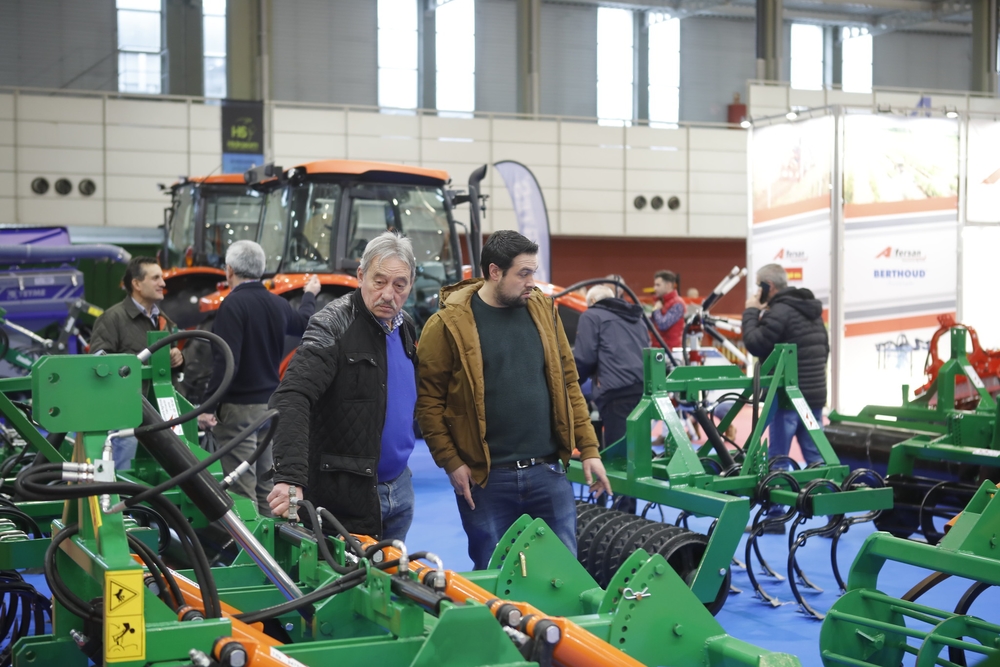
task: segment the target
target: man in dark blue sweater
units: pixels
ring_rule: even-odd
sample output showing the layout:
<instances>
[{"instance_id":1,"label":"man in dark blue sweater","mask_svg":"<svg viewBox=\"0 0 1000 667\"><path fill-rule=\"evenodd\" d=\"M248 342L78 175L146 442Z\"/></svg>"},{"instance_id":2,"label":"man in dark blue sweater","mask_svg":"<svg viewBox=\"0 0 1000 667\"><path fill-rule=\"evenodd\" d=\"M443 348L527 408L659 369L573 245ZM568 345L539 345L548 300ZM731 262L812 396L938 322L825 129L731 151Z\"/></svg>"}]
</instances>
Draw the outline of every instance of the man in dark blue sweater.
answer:
<instances>
[{"instance_id":1,"label":"man in dark blue sweater","mask_svg":"<svg viewBox=\"0 0 1000 667\"><path fill-rule=\"evenodd\" d=\"M301 336L315 310L320 281L314 274L304 287L301 305L296 313L287 300L268 291L260 281L265 265L265 253L258 243L245 240L232 243L226 254L226 278L232 290L220 306L213 329L232 349L236 370L229 388L214 415L199 415L199 425L203 428L213 428L220 447L260 417L268 408L268 401L279 383L279 369L286 335ZM266 516L272 515L267 498L274 484L264 476L272 467L272 454L269 446L252 466L238 477L233 488L240 494L256 500L259 511ZM251 456L270 423L266 421L240 445L220 460L227 476ZM206 395L211 395L221 383L226 365L221 352L213 348L213 372Z\"/></svg>"}]
</instances>

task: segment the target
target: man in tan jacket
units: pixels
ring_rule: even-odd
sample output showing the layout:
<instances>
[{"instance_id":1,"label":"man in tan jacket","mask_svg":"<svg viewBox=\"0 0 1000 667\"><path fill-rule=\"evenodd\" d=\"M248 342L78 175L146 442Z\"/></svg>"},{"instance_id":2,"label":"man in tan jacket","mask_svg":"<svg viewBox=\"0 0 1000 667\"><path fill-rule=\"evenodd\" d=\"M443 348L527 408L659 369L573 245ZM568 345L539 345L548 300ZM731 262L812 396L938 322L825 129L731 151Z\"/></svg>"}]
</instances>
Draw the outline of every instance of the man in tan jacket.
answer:
<instances>
[{"instance_id":1,"label":"man in tan jacket","mask_svg":"<svg viewBox=\"0 0 1000 667\"><path fill-rule=\"evenodd\" d=\"M580 390L574 357L554 303L534 286L538 247L522 235L506 230L493 233L482 249L481 266L486 279L472 279L441 290L441 308L425 324L419 344L419 379L416 411L420 426L435 462L447 472L453 486L475 569L484 569L504 532L523 514L543 519L575 555L576 549L576 516L574 494L564 472L574 449L579 449L586 480L593 491L611 493L586 404Z\"/></svg>"}]
</instances>

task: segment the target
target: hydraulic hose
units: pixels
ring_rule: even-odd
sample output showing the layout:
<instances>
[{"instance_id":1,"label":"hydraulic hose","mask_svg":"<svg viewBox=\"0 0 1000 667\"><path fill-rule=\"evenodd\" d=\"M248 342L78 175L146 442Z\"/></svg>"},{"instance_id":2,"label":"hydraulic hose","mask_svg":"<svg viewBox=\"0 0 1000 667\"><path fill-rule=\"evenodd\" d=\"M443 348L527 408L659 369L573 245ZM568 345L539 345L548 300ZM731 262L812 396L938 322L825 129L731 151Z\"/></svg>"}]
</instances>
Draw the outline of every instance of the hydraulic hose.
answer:
<instances>
[{"instance_id":1,"label":"hydraulic hose","mask_svg":"<svg viewBox=\"0 0 1000 667\"><path fill-rule=\"evenodd\" d=\"M184 423L201 414L214 410L228 390L235 372L235 362L231 350L222 338L213 333L200 330L184 330L169 335L157 341L148 348L140 352L137 356L144 364L157 351L179 340L190 338L204 338L221 349L225 362L225 371L221 383L214 393L205 401L192 411L166 421L161 420L156 423L144 424L134 430L134 434L137 438L142 434L171 428L176 425Z\"/></svg>"},{"instance_id":2,"label":"hydraulic hose","mask_svg":"<svg viewBox=\"0 0 1000 667\"><path fill-rule=\"evenodd\" d=\"M357 567L351 567L337 563L330 552L327 537L322 530L322 526L319 514L313 504L307 500L301 500L298 505L305 509L311 523L316 541L321 555L330 568L339 574L345 575L357 569Z\"/></svg>"},{"instance_id":3,"label":"hydraulic hose","mask_svg":"<svg viewBox=\"0 0 1000 667\"><path fill-rule=\"evenodd\" d=\"M80 499L103 494L133 495L148 488L131 482L117 482L51 486L47 483L62 480L62 464L45 464L22 470L16 478L15 487L24 498L30 500L55 500ZM221 608L217 589L211 574L211 567L200 542L191 525L177 507L162 496L153 496L148 501L177 534L189 559L204 596L206 618L219 618Z\"/></svg>"},{"instance_id":4,"label":"hydraulic hose","mask_svg":"<svg viewBox=\"0 0 1000 667\"><path fill-rule=\"evenodd\" d=\"M270 409L264 413L252 425L236 436L226 445L226 449L234 442L238 443L244 440L269 418L273 420L263 438L259 441L257 446L248 459L240 464L235 470L224 478L221 483L222 489L228 489L241 475L254 466L259 458L271 444L280 415L278 410Z\"/></svg>"},{"instance_id":5,"label":"hydraulic hose","mask_svg":"<svg viewBox=\"0 0 1000 667\"><path fill-rule=\"evenodd\" d=\"M108 513L114 513L146 501L149 497L160 494L176 486L186 484L189 480L233 450L269 419L273 419L268 431L248 461L252 465L270 443L279 418L279 410L272 409L265 412L242 431L235 436L223 447L217 450L196 465L165 481L111 507ZM224 489L229 486L224 484Z\"/></svg>"},{"instance_id":6,"label":"hydraulic hose","mask_svg":"<svg viewBox=\"0 0 1000 667\"><path fill-rule=\"evenodd\" d=\"M143 426L135 430L137 438L169 475L180 478L186 471L198 467L200 462L189 448L172 430L154 429L141 430L147 425L154 426L158 423L164 423L156 410L143 396L142 400ZM218 485L212 475L202 468L198 472L190 474L180 485L181 489L205 515L209 522L218 520L232 508L233 502L229 494Z\"/></svg>"},{"instance_id":7,"label":"hydraulic hose","mask_svg":"<svg viewBox=\"0 0 1000 667\"><path fill-rule=\"evenodd\" d=\"M693 412L694 419L698 422L719 458L722 464L724 469L730 468L735 462L720 434L714 422L709 416L704 406L699 404L695 408Z\"/></svg>"}]
</instances>

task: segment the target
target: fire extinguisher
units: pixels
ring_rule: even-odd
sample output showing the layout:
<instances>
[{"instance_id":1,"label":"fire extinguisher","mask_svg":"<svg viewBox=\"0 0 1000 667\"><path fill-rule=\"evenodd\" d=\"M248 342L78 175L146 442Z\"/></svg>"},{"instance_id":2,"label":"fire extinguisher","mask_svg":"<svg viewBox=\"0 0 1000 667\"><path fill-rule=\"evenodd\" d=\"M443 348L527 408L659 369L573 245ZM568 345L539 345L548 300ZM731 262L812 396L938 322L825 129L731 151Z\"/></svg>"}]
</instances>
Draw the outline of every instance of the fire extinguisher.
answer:
<instances>
[{"instance_id":1,"label":"fire extinguisher","mask_svg":"<svg viewBox=\"0 0 1000 667\"><path fill-rule=\"evenodd\" d=\"M747 116L747 106L741 102L740 93L734 93L733 99L733 103L727 106L727 123L739 125Z\"/></svg>"}]
</instances>

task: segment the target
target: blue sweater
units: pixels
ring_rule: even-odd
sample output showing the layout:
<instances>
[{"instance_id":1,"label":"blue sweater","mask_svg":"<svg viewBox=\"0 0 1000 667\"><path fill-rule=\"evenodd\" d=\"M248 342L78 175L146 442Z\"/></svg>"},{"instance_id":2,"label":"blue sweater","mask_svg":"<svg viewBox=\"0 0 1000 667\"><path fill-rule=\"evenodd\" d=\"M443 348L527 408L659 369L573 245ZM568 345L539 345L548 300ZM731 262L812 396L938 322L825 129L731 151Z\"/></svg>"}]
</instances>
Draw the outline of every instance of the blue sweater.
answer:
<instances>
[{"instance_id":1,"label":"blue sweater","mask_svg":"<svg viewBox=\"0 0 1000 667\"><path fill-rule=\"evenodd\" d=\"M282 359L286 334L298 337L302 335L316 307L315 295L305 292L297 313L283 297L270 293L259 280L240 284L222 301L212 331L224 339L232 350L236 369L233 380L222 402L238 404L266 404L279 383L278 370ZM206 396L210 396L221 383L225 368L224 356L213 345L213 372Z\"/></svg>"},{"instance_id":2,"label":"blue sweater","mask_svg":"<svg viewBox=\"0 0 1000 667\"><path fill-rule=\"evenodd\" d=\"M379 482L390 482L401 474L406 467L408 459L415 446L415 438L413 421L416 398L416 385L414 381L414 362L407 357L401 339L399 326L386 336L387 396L385 418L381 441L381 451L377 473Z\"/></svg>"}]
</instances>

